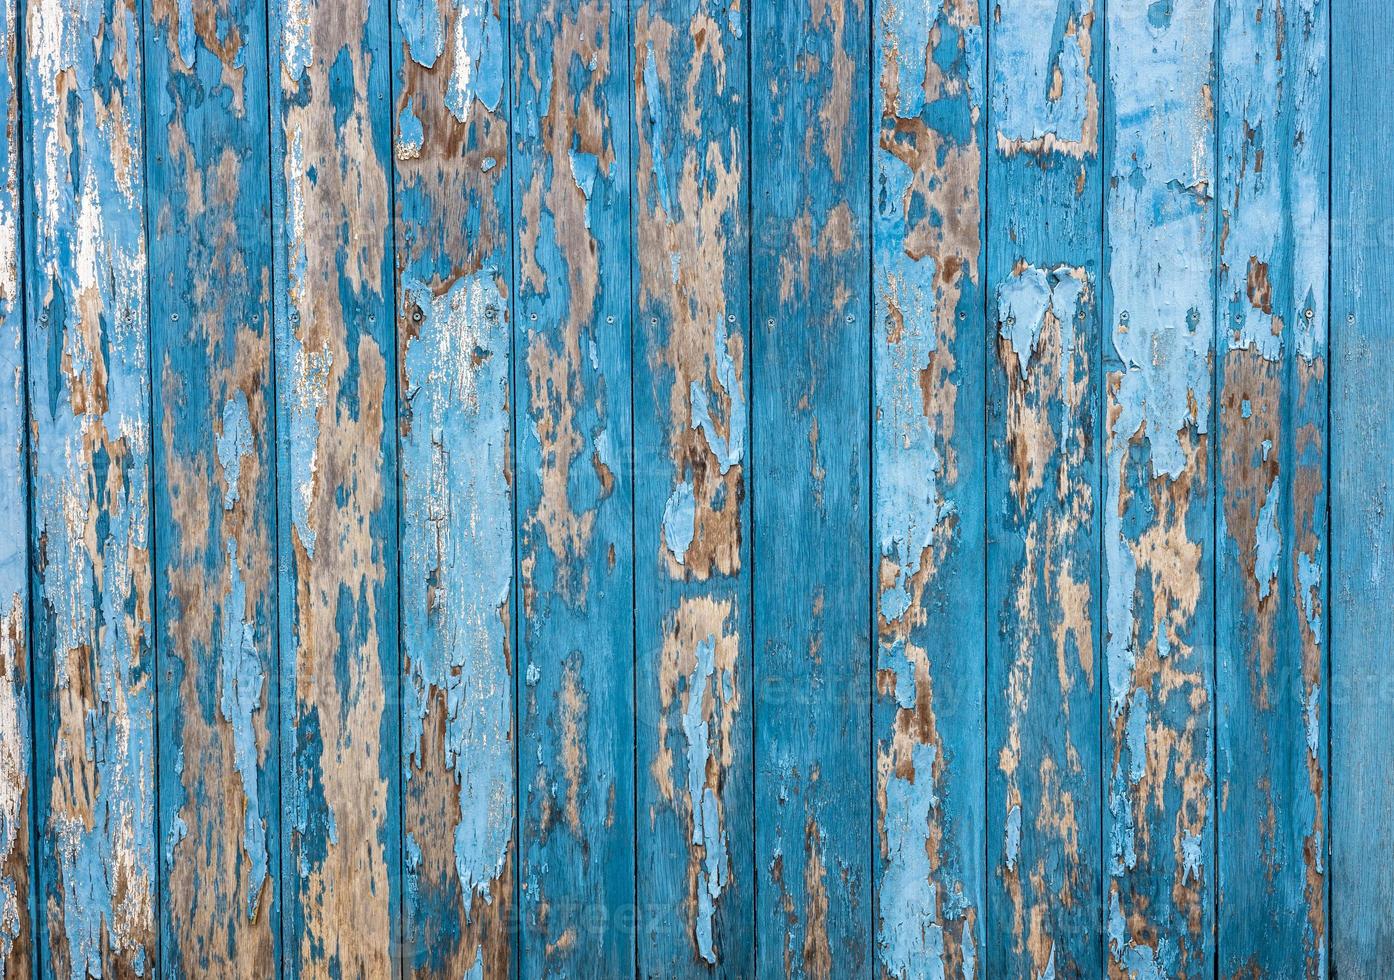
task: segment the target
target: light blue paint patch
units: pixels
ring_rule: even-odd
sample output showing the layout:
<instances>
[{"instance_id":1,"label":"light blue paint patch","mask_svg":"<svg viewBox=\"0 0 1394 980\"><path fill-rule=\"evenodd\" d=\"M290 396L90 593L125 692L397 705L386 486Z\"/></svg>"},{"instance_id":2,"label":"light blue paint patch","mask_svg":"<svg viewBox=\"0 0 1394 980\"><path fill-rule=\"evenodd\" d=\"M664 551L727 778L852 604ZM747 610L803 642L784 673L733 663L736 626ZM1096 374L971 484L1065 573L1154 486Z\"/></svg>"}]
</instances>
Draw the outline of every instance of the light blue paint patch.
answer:
<instances>
[{"instance_id":1,"label":"light blue paint patch","mask_svg":"<svg viewBox=\"0 0 1394 980\"><path fill-rule=\"evenodd\" d=\"M704 859L698 869L696 935L700 956L709 963L715 964L716 960L713 938L713 917L716 904L727 882L728 868L726 837L721 822L719 802L713 789L707 785L706 773L711 751L710 721L703 714L703 703L714 672L715 637L709 635L695 648L696 663L688 684L682 727L687 744L688 765L687 780L693 827L691 843L703 848Z\"/></svg>"},{"instance_id":2,"label":"light blue paint patch","mask_svg":"<svg viewBox=\"0 0 1394 980\"><path fill-rule=\"evenodd\" d=\"M653 173L656 189L664 213L672 219L675 215L664 162L666 149L664 142L666 121L663 100L664 93L657 70L653 42L648 41L643 72L643 81L647 105Z\"/></svg>"},{"instance_id":3,"label":"light blue paint patch","mask_svg":"<svg viewBox=\"0 0 1394 980\"><path fill-rule=\"evenodd\" d=\"M1313 758L1320 759L1319 751L1320 745L1320 720L1321 686L1316 684L1304 699L1303 708L1305 738L1308 749Z\"/></svg>"},{"instance_id":4,"label":"light blue paint patch","mask_svg":"<svg viewBox=\"0 0 1394 980\"><path fill-rule=\"evenodd\" d=\"M1136 831L1132 804L1119 775L1111 788L1109 804L1112 821L1110 832L1110 874L1115 878L1136 867Z\"/></svg>"},{"instance_id":5,"label":"light blue paint patch","mask_svg":"<svg viewBox=\"0 0 1394 980\"><path fill-rule=\"evenodd\" d=\"M1090 39L1083 18L1094 11L1088 0L1021 0L994 6L992 63L992 103L999 141L1030 143L1052 137L1059 142L1081 144L1092 102L1088 63L1083 45ZM1073 24L1073 34L1066 31Z\"/></svg>"},{"instance_id":6,"label":"light blue paint patch","mask_svg":"<svg viewBox=\"0 0 1394 980\"><path fill-rule=\"evenodd\" d=\"M404 689L403 766L408 780L423 741L424 722L432 697L444 698L444 764L458 777L458 815L453 831L455 869L465 894L492 901L491 885L503 870L511 838L514 806L511 682L507 660L508 601L512 582L512 502L507 478L510 436L508 391L510 343L505 301L497 286L497 271L486 268L455 281L442 296L410 273L402 278L402 307L422 311L417 333L404 351L403 404L410 412L410 424L401 443L402 491L402 622L410 666Z\"/></svg>"},{"instance_id":7,"label":"light blue paint patch","mask_svg":"<svg viewBox=\"0 0 1394 980\"><path fill-rule=\"evenodd\" d=\"M476 959L464 976L464 980L483 980L482 948L477 948L476 953Z\"/></svg>"},{"instance_id":8,"label":"light blue paint patch","mask_svg":"<svg viewBox=\"0 0 1394 980\"><path fill-rule=\"evenodd\" d=\"M1322 628L1322 619L1316 608L1321 596L1323 579L1321 565L1314 557L1306 552L1299 552L1297 572L1302 606L1305 618L1309 627L1316 639L1317 644L1321 644Z\"/></svg>"},{"instance_id":9,"label":"light blue paint patch","mask_svg":"<svg viewBox=\"0 0 1394 980\"><path fill-rule=\"evenodd\" d=\"M1060 266L1049 270L1027 265L1014 271L997 289L998 329L1001 336L1008 340L1016 354L1021 377L1025 377L1030 359L1039 341L1046 314L1050 313L1060 327L1063 350L1067 353L1073 349L1075 320L1084 287L1083 283L1068 267ZM1068 358L1062 358L1061 371L1068 371Z\"/></svg>"},{"instance_id":10,"label":"light blue paint patch","mask_svg":"<svg viewBox=\"0 0 1394 980\"><path fill-rule=\"evenodd\" d=\"M717 381L728 400L726 436L722 437L716 422L712 417L710 401L705 389L695 381L690 384L691 426L701 430L709 447L717 459L722 475L741 462L743 454L747 414L745 398L728 345L729 341L725 323L718 320L714 332L714 352Z\"/></svg>"},{"instance_id":11,"label":"light blue paint patch","mask_svg":"<svg viewBox=\"0 0 1394 980\"><path fill-rule=\"evenodd\" d=\"M945 974L945 946L934 878L927 851L930 815L938 802L931 775L937 754L935 745L922 743L912 746L913 777L906 779L894 775L887 781L885 819L886 864L879 894L879 913L882 927L877 939L880 960L887 975L900 980L925 977L942 978Z\"/></svg>"},{"instance_id":12,"label":"light blue paint patch","mask_svg":"<svg viewBox=\"0 0 1394 980\"><path fill-rule=\"evenodd\" d=\"M442 5L435 0L398 0L395 7L398 26L408 54L414 62L425 68L433 67L444 51L444 28L442 16Z\"/></svg>"},{"instance_id":13,"label":"light blue paint patch","mask_svg":"<svg viewBox=\"0 0 1394 980\"><path fill-rule=\"evenodd\" d=\"M942 26L943 0L928 0L922 4L887 4L882 17L881 33L888 48L898 53L889 60L898 70L897 102L893 109L900 118L913 118L921 115L926 106L924 77L927 58L932 51L932 31ZM974 72L964 69L963 77L973 77ZM877 63L888 63L879 59Z\"/></svg>"},{"instance_id":14,"label":"light blue paint patch","mask_svg":"<svg viewBox=\"0 0 1394 980\"><path fill-rule=\"evenodd\" d=\"M1241 403L1241 415L1243 419L1250 419L1252 415L1252 407L1250 399L1244 398Z\"/></svg>"},{"instance_id":15,"label":"light blue paint patch","mask_svg":"<svg viewBox=\"0 0 1394 980\"><path fill-rule=\"evenodd\" d=\"M1200 835L1187 833L1182 836L1182 862L1185 881L1199 881L1202 874L1202 855L1201 851L1202 839Z\"/></svg>"},{"instance_id":16,"label":"light blue paint patch","mask_svg":"<svg viewBox=\"0 0 1394 980\"><path fill-rule=\"evenodd\" d=\"M459 122L466 122L473 104L476 99L491 113L498 109L502 93L507 53L504 42L502 25L491 0L455 0L457 15L454 22L453 49L453 66L445 97L446 107Z\"/></svg>"},{"instance_id":17,"label":"light blue paint patch","mask_svg":"<svg viewBox=\"0 0 1394 980\"><path fill-rule=\"evenodd\" d=\"M1126 737L1129 761L1129 778L1135 784L1141 781L1146 771L1146 739L1150 700L1147 690L1139 689L1133 695L1126 727Z\"/></svg>"},{"instance_id":18,"label":"light blue paint patch","mask_svg":"<svg viewBox=\"0 0 1394 980\"><path fill-rule=\"evenodd\" d=\"M1255 559L1254 575L1260 600L1265 599L1270 595L1277 576L1282 544L1280 530L1278 526L1279 484L1275 479L1270 486L1256 524L1254 549Z\"/></svg>"},{"instance_id":19,"label":"light blue paint patch","mask_svg":"<svg viewBox=\"0 0 1394 980\"><path fill-rule=\"evenodd\" d=\"M684 563L686 551L690 546L695 534L695 501L693 484L689 481L683 481L675 487L666 505L662 524L665 542L669 551L680 565Z\"/></svg>"},{"instance_id":20,"label":"light blue paint patch","mask_svg":"<svg viewBox=\"0 0 1394 980\"><path fill-rule=\"evenodd\" d=\"M410 97L399 113L397 130L396 155L399 160L406 160L418 158L424 145L424 131L421 121L415 113L412 99Z\"/></svg>"},{"instance_id":21,"label":"light blue paint patch","mask_svg":"<svg viewBox=\"0 0 1394 980\"><path fill-rule=\"evenodd\" d=\"M223 474L224 484L224 510L230 510L239 499L239 486L242 457L251 455L254 451L253 438L245 393L239 389L232 398L226 399L222 412L222 430L216 441L216 451Z\"/></svg>"},{"instance_id":22,"label":"light blue paint patch","mask_svg":"<svg viewBox=\"0 0 1394 980\"><path fill-rule=\"evenodd\" d=\"M195 17L192 0L178 0L177 9L177 42L180 60L185 67L191 69L195 66L196 50Z\"/></svg>"},{"instance_id":23,"label":"light blue paint patch","mask_svg":"<svg viewBox=\"0 0 1394 980\"><path fill-rule=\"evenodd\" d=\"M255 919L263 883L268 875L267 834L259 802L257 734L254 717L261 706L264 671L256 648L254 624L244 618L247 602L247 594L238 559L236 542L229 540L226 544L230 589L222 610L222 632L220 646L221 713L232 729L235 765L239 775L245 802L243 818L243 846L249 862L247 882L247 917Z\"/></svg>"},{"instance_id":24,"label":"light blue paint patch","mask_svg":"<svg viewBox=\"0 0 1394 980\"><path fill-rule=\"evenodd\" d=\"M492 156L485 156L481 162L481 172L488 173L496 166L498 161Z\"/></svg>"},{"instance_id":25,"label":"light blue paint patch","mask_svg":"<svg viewBox=\"0 0 1394 980\"><path fill-rule=\"evenodd\" d=\"M1019 805L1013 805L1008 812L1005 824L1004 841L1004 847L1006 864L1009 871L1015 871L1020 851L1022 820L1022 813Z\"/></svg>"},{"instance_id":26,"label":"light blue paint patch","mask_svg":"<svg viewBox=\"0 0 1394 980\"><path fill-rule=\"evenodd\" d=\"M1056 955L1054 942L1052 940L1048 961L1046 967L1039 975L1038 980L1056 980Z\"/></svg>"},{"instance_id":27,"label":"light blue paint patch","mask_svg":"<svg viewBox=\"0 0 1394 980\"><path fill-rule=\"evenodd\" d=\"M598 158L594 154L573 149L568 151L573 180L588 201L591 198L599 170Z\"/></svg>"}]
</instances>

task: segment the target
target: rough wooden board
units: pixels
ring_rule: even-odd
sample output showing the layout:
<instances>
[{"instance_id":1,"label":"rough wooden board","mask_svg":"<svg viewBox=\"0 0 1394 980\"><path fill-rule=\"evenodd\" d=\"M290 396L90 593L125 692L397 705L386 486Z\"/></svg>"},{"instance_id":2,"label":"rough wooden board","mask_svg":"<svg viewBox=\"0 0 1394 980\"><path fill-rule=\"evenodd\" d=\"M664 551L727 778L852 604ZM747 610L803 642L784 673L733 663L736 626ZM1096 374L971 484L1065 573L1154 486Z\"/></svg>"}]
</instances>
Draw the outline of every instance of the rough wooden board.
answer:
<instances>
[{"instance_id":1,"label":"rough wooden board","mask_svg":"<svg viewBox=\"0 0 1394 980\"><path fill-rule=\"evenodd\" d=\"M752 352L751 391L754 588L755 818L757 969L760 975L817 978L868 971L872 956L871 774L870 770L869 513L869 133L868 8L855 0L782 0L752 6L750 37L752 108Z\"/></svg>"},{"instance_id":2,"label":"rough wooden board","mask_svg":"<svg viewBox=\"0 0 1394 980\"><path fill-rule=\"evenodd\" d=\"M1389 582L1394 575L1394 505L1389 492L1394 483L1394 397L1389 366L1394 358L1394 322L1389 318L1394 270L1390 257L1394 189L1384 175L1394 154L1394 46L1394 7L1339 1L1330 7L1331 143L1331 449L1331 725L1331 931L1333 971L1343 980L1370 980L1386 975L1394 954L1394 864L1389 863L1389 814L1394 811L1394 747L1387 728L1394 685L1389 678L1389 626L1394 609Z\"/></svg>"},{"instance_id":3,"label":"rough wooden board","mask_svg":"<svg viewBox=\"0 0 1394 980\"><path fill-rule=\"evenodd\" d=\"M278 962L280 815L277 727L275 524L275 445L271 313L272 292L265 9L203 0L197 4L151 3L145 10L145 64L154 444L156 663L160 672L158 797L161 829L161 960L166 974L270 975Z\"/></svg>"},{"instance_id":4,"label":"rough wooden board","mask_svg":"<svg viewBox=\"0 0 1394 980\"><path fill-rule=\"evenodd\" d=\"M520 608L519 667L520 904L522 973L628 975L634 971L635 838L632 442L631 409L630 171L631 99L627 6L603 0L518 0L513 29L513 150L515 265L515 385L519 405L515 427Z\"/></svg>"},{"instance_id":5,"label":"rough wooden board","mask_svg":"<svg viewBox=\"0 0 1394 980\"><path fill-rule=\"evenodd\" d=\"M0 537L0 977L25 977L34 971L33 861L34 852L31 816L33 801L30 661L30 571L26 429L25 322L21 290L22 260L20 102L17 0L0 3L0 104L3 108L3 141L0 145L0 514L5 515L7 533Z\"/></svg>"},{"instance_id":6,"label":"rough wooden board","mask_svg":"<svg viewBox=\"0 0 1394 980\"><path fill-rule=\"evenodd\" d=\"M23 28L26 268L25 277L31 455L36 770L34 777L43 977L140 975L154 967L157 941L155 702L150 543L151 438L139 12L120 0L81 0L72 4L30 3Z\"/></svg>"},{"instance_id":7,"label":"rough wooden board","mask_svg":"<svg viewBox=\"0 0 1394 980\"><path fill-rule=\"evenodd\" d=\"M751 835L752 749L750 598L750 512L747 482L749 305L747 12L732 0L650 0L634 8L632 69L635 123L634 173L636 331L634 349L635 454L638 461L635 496L637 715L639 973L647 977L713 976L748 977L754 974L754 867Z\"/></svg>"},{"instance_id":8,"label":"rough wooden board","mask_svg":"<svg viewBox=\"0 0 1394 980\"><path fill-rule=\"evenodd\" d=\"M1217 537L1216 609L1217 697L1218 969L1222 976L1325 977L1327 969L1327 688L1323 621L1326 615L1326 364L1328 224L1327 8L1324 2L1243 2L1220 3L1218 96L1220 233L1215 477Z\"/></svg>"},{"instance_id":9,"label":"rough wooden board","mask_svg":"<svg viewBox=\"0 0 1394 980\"><path fill-rule=\"evenodd\" d=\"M1104 371L1103 571L1107 781L1105 926L1109 975L1205 976L1214 969L1215 828L1214 743L1212 388L1215 300L1215 130L1213 118L1214 5L1203 0L1151 4L1129 0L1108 6L1105 25L1108 90L1104 100L1104 157L1108 181L1105 210Z\"/></svg>"},{"instance_id":10,"label":"rough wooden board","mask_svg":"<svg viewBox=\"0 0 1394 980\"><path fill-rule=\"evenodd\" d=\"M986 42L981 5L975 0L954 0L928 12L882 0L872 10L873 73L876 81L869 120L877 136L872 175L873 406L871 466L876 629L875 762L876 948L880 975L906 979L925 971L971 977L982 969L986 902L984 819L985 776L984 411L986 358L982 258Z\"/></svg>"},{"instance_id":11,"label":"rough wooden board","mask_svg":"<svg viewBox=\"0 0 1394 980\"><path fill-rule=\"evenodd\" d=\"M401 766L399 701L397 445L391 194L391 89L387 3L364 0L282 0L270 7L272 172L275 227L275 314L278 446L283 863L282 966L290 976L383 975L396 970L400 959L401 863Z\"/></svg>"},{"instance_id":12,"label":"rough wooden board","mask_svg":"<svg viewBox=\"0 0 1394 980\"><path fill-rule=\"evenodd\" d=\"M1099 804L1101 757L1099 482L1102 382L1098 294L1103 245L1100 146L1102 17L1092 0L1039 0L997 6L989 28L990 64L987 265L995 330L988 382L988 806L990 975L1088 977L1101 970L1102 811Z\"/></svg>"},{"instance_id":13,"label":"rough wooden board","mask_svg":"<svg viewBox=\"0 0 1394 980\"><path fill-rule=\"evenodd\" d=\"M502 1L394 2L397 327L400 402L404 810L407 972L422 976L506 976L513 958L509 918L512 912L515 811L512 634L513 541L511 447L511 214L508 124L508 5Z\"/></svg>"}]
</instances>

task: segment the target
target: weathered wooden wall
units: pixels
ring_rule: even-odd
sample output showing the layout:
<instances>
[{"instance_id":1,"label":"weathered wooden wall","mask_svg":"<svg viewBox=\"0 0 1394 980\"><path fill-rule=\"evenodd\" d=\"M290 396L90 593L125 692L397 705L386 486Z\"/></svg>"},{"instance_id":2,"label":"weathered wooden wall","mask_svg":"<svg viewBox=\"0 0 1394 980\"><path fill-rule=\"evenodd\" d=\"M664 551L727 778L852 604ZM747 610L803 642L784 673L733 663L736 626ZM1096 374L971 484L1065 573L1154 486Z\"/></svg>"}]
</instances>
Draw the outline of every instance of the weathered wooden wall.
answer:
<instances>
[{"instance_id":1,"label":"weathered wooden wall","mask_svg":"<svg viewBox=\"0 0 1394 980\"><path fill-rule=\"evenodd\" d=\"M1388 625L1394 617L1394 328L1390 322L1394 205L1394 12L1345 0L85 0L0 1L0 977L510 977L1389 977L1394 966L1394 765Z\"/></svg>"}]
</instances>

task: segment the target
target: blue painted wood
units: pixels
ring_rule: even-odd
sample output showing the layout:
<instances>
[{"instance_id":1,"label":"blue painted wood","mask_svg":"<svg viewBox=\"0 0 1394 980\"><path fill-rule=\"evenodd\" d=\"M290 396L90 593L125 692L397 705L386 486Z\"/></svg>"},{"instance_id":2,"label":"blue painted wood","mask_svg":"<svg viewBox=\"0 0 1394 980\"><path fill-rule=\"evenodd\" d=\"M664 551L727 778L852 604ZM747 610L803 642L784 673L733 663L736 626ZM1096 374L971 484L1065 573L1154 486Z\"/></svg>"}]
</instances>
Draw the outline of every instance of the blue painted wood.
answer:
<instances>
[{"instance_id":1,"label":"blue painted wood","mask_svg":"<svg viewBox=\"0 0 1394 980\"><path fill-rule=\"evenodd\" d=\"M519 636L520 970L523 975L630 975L635 971L635 840L632 427L631 422L630 164L631 100L627 5L600 0L520 0L513 9L513 156L515 261L515 355Z\"/></svg>"},{"instance_id":2,"label":"blue painted wood","mask_svg":"<svg viewBox=\"0 0 1394 980\"><path fill-rule=\"evenodd\" d=\"M814 978L867 972L872 962L872 775L870 769L869 528L869 149L868 9L862 3L783 0L753 6L750 30L751 143L752 310L751 443L754 544L755 830L757 970L760 975Z\"/></svg>"},{"instance_id":3,"label":"blue painted wood","mask_svg":"<svg viewBox=\"0 0 1394 980\"><path fill-rule=\"evenodd\" d=\"M1102 20L1093 0L1040 0L1001 6L989 28L991 80L987 125L994 151L988 163L987 262L995 355L988 368L988 721L989 975L1090 977L1101 973L1103 845L1099 794L1102 769L1100 652L1099 443L1103 392L1098 294L1103 245L1100 146Z\"/></svg>"},{"instance_id":4,"label":"blue painted wood","mask_svg":"<svg viewBox=\"0 0 1394 980\"><path fill-rule=\"evenodd\" d=\"M0 6L0 104L3 108L4 134L0 147L0 512L4 517L6 534L0 535L0 978L31 976L35 967L34 944L33 860L35 852L31 816L33 804L30 651L30 571L26 437L25 322L21 286L23 270L21 200L21 135L17 1L8 0Z\"/></svg>"},{"instance_id":5,"label":"blue painted wood","mask_svg":"<svg viewBox=\"0 0 1394 980\"><path fill-rule=\"evenodd\" d=\"M23 28L25 291L29 397L35 728L36 863L42 908L40 974L45 977L142 975L155 967L157 920L155 765L155 688L151 584L151 437L140 36L139 10L116 0L84 0L68 4L27 3Z\"/></svg>"},{"instance_id":6,"label":"blue painted wood","mask_svg":"<svg viewBox=\"0 0 1394 980\"><path fill-rule=\"evenodd\" d=\"M882 0L872 9L874 93L870 123L879 138L873 152L872 295L873 302L872 487L876 635L875 756L876 940L878 975L901 979L923 974L974 977L983 969L986 904L984 820L985 778L984 414L986 365L982 255L987 37L978 0L959 0L923 11Z\"/></svg>"},{"instance_id":7,"label":"blue painted wood","mask_svg":"<svg viewBox=\"0 0 1394 980\"><path fill-rule=\"evenodd\" d=\"M749 439L749 304L747 15L722 0L651 0L633 8L635 287L634 400L636 473L635 503L637 715L639 974L653 979L700 975L751 977L754 973L754 844L750 832L753 782L750 605L750 507L746 476Z\"/></svg>"},{"instance_id":8,"label":"blue painted wood","mask_svg":"<svg viewBox=\"0 0 1394 980\"><path fill-rule=\"evenodd\" d=\"M1327 14L1324 2L1280 3L1244 1L1220 4L1218 94L1219 159L1218 194L1223 217L1219 262L1216 460L1217 555L1216 606L1219 883L1218 956L1222 976L1325 977L1328 959L1326 881L1327 694L1324 631L1326 577L1327 87Z\"/></svg>"},{"instance_id":9,"label":"blue painted wood","mask_svg":"<svg viewBox=\"0 0 1394 980\"><path fill-rule=\"evenodd\" d=\"M271 314L272 291L265 8L203 0L193 5L152 4L144 25L154 442L156 653L158 677L161 974L270 975L278 957L280 806L277 734L276 605L275 502L275 446Z\"/></svg>"},{"instance_id":10,"label":"blue painted wood","mask_svg":"<svg viewBox=\"0 0 1394 980\"><path fill-rule=\"evenodd\" d=\"M397 335L400 394L403 810L405 853L405 971L417 976L507 976L512 960L510 925L514 894L515 816L512 631L513 549L511 435L511 211L507 92L507 4L396 0L393 19L397 286Z\"/></svg>"},{"instance_id":11,"label":"blue painted wood","mask_svg":"<svg viewBox=\"0 0 1394 980\"><path fill-rule=\"evenodd\" d=\"M1394 267L1390 258L1394 189L1382 175L1394 153L1394 101L1389 80L1394 77L1394 8L1341 1L1330 6L1331 142L1331 379L1330 402L1331 541L1330 702L1331 764L1331 951L1334 976L1358 980L1384 976L1394 957L1394 865L1385 859L1390 847L1387 814L1394 811L1394 783L1388 777L1394 757L1386 722L1394 689L1389 680L1388 627L1394 608L1394 555L1388 544L1394 531L1394 454L1394 391L1388 382L1394 351L1394 323L1387 314L1394 296Z\"/></svg>"},{"instance_id":12,"label":"blue painted wood","mask_svg":"<svg viewBox=\"0 0 1394 980\"><path fill-rule=\"evenodd\" d=\"M389 9L385 0L281 0L270 5L271 122L278 509L282 850L282 956L284 974L387 976L401 963L401 709L399 695L397 440L391 189L391 97Z\"/></svg>"},{"instance_id":13,"label":"blue painted wood","mask_svg":"<svg viewBox=\"0 0 1394 980\"><path fill-rule=\"evenodd\" d=\"M1215 825L1214 740L1212 389L1215 336L1215 126L1213 120L1215 5L1201 0L1156 3L1128 0L1107 7L1104 152L1108 176L1105 210L1104 366L1106 387L1103 484L1103 572L1107 787L1105 823L1108 873L1105 918L1109 972L1115 976L1204 976L1214 970Z\"/></svg>"}]
</instances>

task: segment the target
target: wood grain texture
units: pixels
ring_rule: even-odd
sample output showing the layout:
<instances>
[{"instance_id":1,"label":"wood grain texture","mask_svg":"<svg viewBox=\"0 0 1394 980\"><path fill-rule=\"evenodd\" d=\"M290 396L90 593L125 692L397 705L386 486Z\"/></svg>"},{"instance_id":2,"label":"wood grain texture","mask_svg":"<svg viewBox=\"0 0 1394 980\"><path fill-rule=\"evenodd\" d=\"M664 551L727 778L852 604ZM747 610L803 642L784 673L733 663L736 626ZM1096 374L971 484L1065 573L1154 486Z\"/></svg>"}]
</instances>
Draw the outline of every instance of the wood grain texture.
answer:
<instances>
[{"instance_id":1,"label":"wood grain texture","mask_svg":"<svg viewBox=\"0 0 1394 980\"><path fill-rule=\"evenodd\" d=\"M753 786L750 607L750 509L747 489L749 301L747 13L732 0L650 0L634 7L633 34L636 336L634 350L635 453L637 461L635 497L637 712L639 974L652 979L699 975L748 977L754 974L754 879L751 796Z\"/></svg>"},{"instance_id":2,"label":"wood grain texture","mask_svg":"<svg viewBox=\"0 0 1394 980\"><path fill-rule=\"evenodd\" d=\"M635 841L632 426L631 421L630 167L631 101L627 5L598 0L519 0L513 11L513 164L515 215L515 390L520 394L516 435L520 627L519 735L521 972L525 975L631 975L635 967Z\"/></svg>"},{"instance_id":3,"label":"wood grain texture","mask_svg":"<svg viewBox=\"0 0 1394 980\"><path fill-rule=\"evenodd\" d=\"M1387 314L1394 297L1393 233L1394 187L1383 175L1394 152L1394 46L1394 8L1339 1L1331 5L1331 301L1332 333L1330 409L1331 537L1330 707L1331 763L1331 946L1333 974L1345 980L1372 980L1385 975L1394 957L1394 865L1383 858L1389 851L1388 813L1394 812L1394 749L1385 724L1394 692L1389 673L1388 625L1394 609L1394 553L1389 544L1394 533L1394 454L1394 393L1388 380L1394 352L1394 323Z\"/></svg>"},{"instance_id":4,"label":"wood grain texture","mask_svg":"<svg viewBox=\"0 0 1394 980\"><path fill-rule=\"evenodd\" d=\"M397 72L394 91L396 196L397 332L400 403L404 818L406 887L406 970L418 976L507 976L512 959L509 917L512 911L515 813L512 633L513 542L511 448L511 227L508 122L508 8L506 3L396 0L393 19Z\"/></svg>"},{"instance_id":5,"label":"wood grain texture","mask_svg":"<svg viewBox=\"0 0 1394 980\"><path fill-rule=\"evenodd\" d=\"M988 129L993 152L988 166L987 265L996 328L988 379L988 806L990 975L1091 977L1101 970L1102 811L1099 803L1101 748L1099 525L1099 440L1103 390L1100 369L1101 336L1097 301L1102 255L1102 174L1099 160L1102 20L1092 0L1042 0L997 6L989 28L991 77Z\"/></svg>"},{"instance_id":6,"label":"wood grain texture","mask_svg":"<svg viewBox=\"0 0 1394 980\"><path fill-rule=\"evenodd\" d=\"M0 978L32 976L35 965L33 886L34 837L31 825L33 799L30 650L30 571L26 423L25 322L21 287L23 268L21 204L21 131L17 0L6 0L0 4L0 106L3 112L3 140L0 144L0 514L5 515L5 533L0 536Z\"/></svg>"},{"instance_id":7,"label":"wood grain texture","mask_svg":"<svg viewBox=\"0 0 1394 980\"><path fill-rule=\"evenodd\" d=\"M986 36L978 0L955 0L927 11L891 0L879 0L871 12L875 84L870 120L879 141L873 150L872 288L873 298L872 487L876 638L875 761L876 936L878 976L977 976L983 965L986 900L984 822L985 777L984 412L986 357L982 260Z\"/></svg>"},{"instance_id":8,"label":"wood grain texture","mask_svg":"<svg viewBox=\"0 0 1394 980\"><path fill-rule=\"evenodd\" d=\"M149 219L154 446L156 661L160 674L158 795L161 831L161 969L164 974L270 975L276 968L279 931L279 759L276 724L276 561L274 528L275 448L271 313L272 292L265 9L201 0L196 3L157 2L147 6L144 34L148 146L146 176Z\"/></svg>"},{"instance_id":9,"label":"wood grain texture","mask_svg":"<svg viewBox=\"0 0 1394 980\"><path fill-rule=\"evenodd\" d=\"M1214 970L1215 837L1213 635L1214 574L1211 434L1215 294L1214 5L1201 0L1161 4L1127 0L1106 9L1107 83L1104 144L1107 171L1104 318L1111 338L1104 343L1105 401L1103 529L1107 730L1107 887L1105 920L1109 976L1209 976Z\"/></svg>"},{"instance_id":10,"label":"wood grain texture","mask_svg":"<svg viewBox=\"0 0 1394 980\"><path fill-rule=\"evenodd\" d=\"M23 33L26 265L25 278L31 454L36 768L33 779L40 824L36 827L44 977L139 976L153 968L156 952L155 688L152 615L150 365L143 172L140 14L122 0L81 0L75 3L28 3Z\"/></svg>"},{"instance_id":11,"label":"wood grain texture","mask_svg":"<svg viewBox=\"0 0 1394 980\"><path fill-rule=\"evenodd\" d=\"M400 965L401 771L399 683L397 446L391 190L391 135L388 4L382 0L282 0L270 6L271 69L278 77L270 96L274 218L280 623L283 850L282 968L288 976L389 975Z\"/></svg>"},{"instance_id":12,"label":"wood grain texture","mask_svg":"<svg viewBox=\"0 0 1394 980\"><path fill-rule=\"evenodd\" d=\"M1216 604L1219 894L1217 951L1221 976L1319 977L1327 974L1327 688L1323 621L1326 615L1327 203L1327 10L1325 2L1239 2L1220 3L1218 97L1220 234L1216 430L1217 561Z\"/></svg>"},{"instance_id":13,"label":"wood grain texture","mask_svg":"<svg viewBox=\"0 0 1394 980\"><path fill-rule=\"evenodd\" d=\"M872 961L872 851L867 838L872 821L870 757L869 542L869 172L870 69L866 42L871 11L862 0L782 0L752 6L750 35L752 107L752 365L751 398L754 554L755 824L757 971L762 976L821 978L868 972Z\"/></svg>"}]
</instances>

